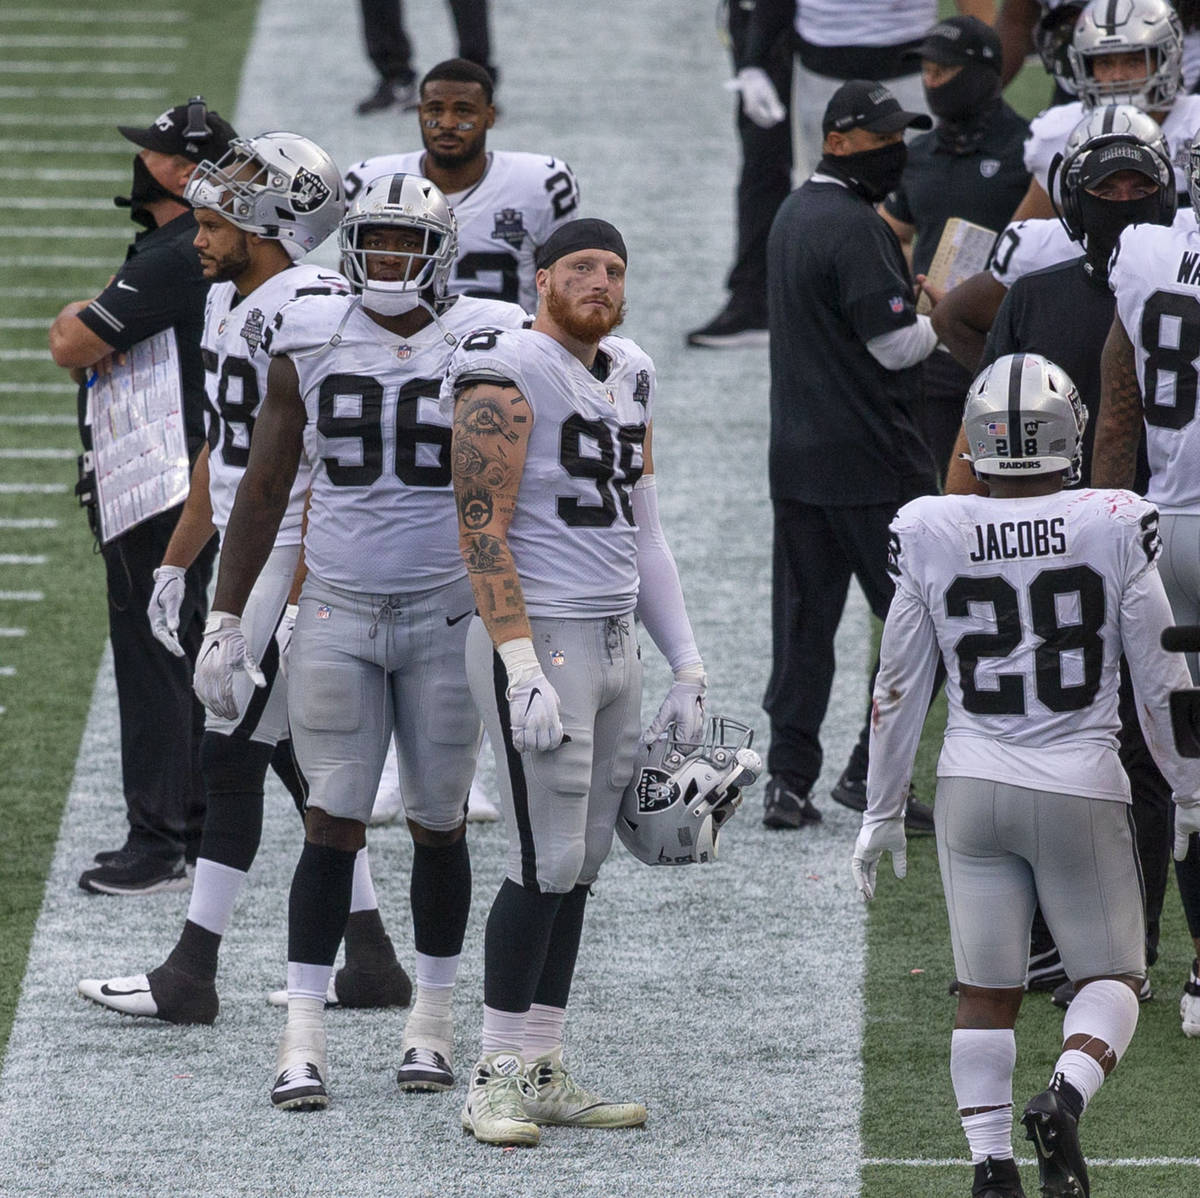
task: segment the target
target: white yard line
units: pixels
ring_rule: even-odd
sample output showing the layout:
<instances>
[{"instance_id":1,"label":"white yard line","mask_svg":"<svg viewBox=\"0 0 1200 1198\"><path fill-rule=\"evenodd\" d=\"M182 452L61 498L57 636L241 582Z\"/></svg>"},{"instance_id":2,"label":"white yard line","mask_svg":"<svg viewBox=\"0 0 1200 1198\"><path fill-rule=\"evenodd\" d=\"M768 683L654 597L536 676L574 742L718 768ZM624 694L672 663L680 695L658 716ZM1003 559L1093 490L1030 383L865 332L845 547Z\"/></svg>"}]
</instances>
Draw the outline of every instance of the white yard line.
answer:
<instances>
[{"instance_id":1,"label":"white yard line","mask_svg":"<svg viewBox=\"0 0 1200 1198\"><path fill-rule=\"evenodd\" d=\"M123 49L146 50L179 50L187 46L186 39L175 36L108 36L40 34L5 34L4 43L7 48L52 49L85 49L106 50Z\"/></svg>"},{"instance_id":2,"label":"white yard line","mask_svg":"<svg viewBox=\"0 0 1200 1198\"><path fill-rule=\"evenodd\" d=\"M34 167L29 169L0 167L0 180L10 180L22 182L40 181L47 182L108 182L123 181L128 178L128 172L124 170L109 169L59 168Z\"/></svg>"},{"instance_id":3,"label":"white yard line","mask_svg":"<svg viewBox=\"0 0 1200 1198\"><path fill-rule=\"evenodd\" d=\"M128 242L131 238L128 229L90 226L36 226L4 225L0 228L0 238L27 240L33 238L37 239L64 240L81 240L90 241L108 239Z\"/></svg>"},{"instance_id":4,"label":"white yard line","mask_svg":"<svg viewBox=\"0 0 1200 1198\"><path fill-rule=\"evenodd\" d=\"M36 448L0 448L0 460L73 460L78 456L74 449L52 448Z\"/></svg>"},{"instance_id":5,"label":"white yard line","mask_svg":"<svg viewBox=\"0 0 1200 1198\"><path fill-rule=\"evenodd\" d=\"M93 23L102 21L108 23L131 23L142 25L179 23L188 19L188 14L180 10L154 10L88 9L78 10L71 7L55 5L0 9L0 22L62 23Z\"/></svg>"},{"instance_id":6,"label":"white yard line","mask_svg":"<svg viewBox=\"0 0 1200 1198\"><path fill-rule=\"evenodd\" d=\"M11 602L40 602L44 600L46 593L36 590L28 590L24 591L16 590L12 591L0 590L0 601Z\"/></svg>"},{"instance_id":7,"label":"white yard line","mask_svg":"<svg viewBox=\"0 0 1200 1198\"><path fill-rule=\"evenodd\" d=\"M0 268L20 268L27 271L58 271L64 269L93 269L112 268L113 258L94 258L59 255L34 256L28 255L16 255L14 256L0 256Z\"/></svg>"},{"instance_id":8,"label":"white yard line","mask_svg":"<svg viewBox=\"0 0 1200 1198\"><path fill-rule=\"evenodd\" d=\"M53 518L18 518L0 517L0 530L20 530L51 529L58 527L59 521Z\"/></svg>"},{"instance_id":9,"label":"white yard line","mask_svg":"<svg viewBox=\"0 0 1200 1198\"><path fill-rule=\"evenodd\" d=\"M24 425L73 426L78 423L74 415L45 413L0 414L0 425ZM67 393L67 389L50 384L43 386L36 384L15 384L10 386L14 392L45 394L50 395ZM8 387L0 386L0 391L7 391ZM75 390L73 385L69 390L73 394Z\"/></svg>"},{"instance_id":10,"label":"white yard line","mask_svg":"<svg viewBox=\"0 0 1200 1198\"><path fill-rule=\"evenodd\" d=\"M6 86L0 86L0 100L68 99L99 100L129 100L152 101L161 99L161 91L150 88L136 88L117 86L104 88L88 87L26 86Z\"/></svg>"},{"instance_id":11,"label":"white yard line","mask_svg":"<svg viewBox=\"0 0 1200 1198\"><path fill-rule=\"evenodd\" d=\"M63 75L128 75L133 76L152 75L163 76L175 74L178 69L176 64L141 62L107 61L103 59L67 61L18 59L14 60L0 60L0 74L45 75L52 78L57 78Z\"/></svg>"},{"instance_id":12,"label":"white yard line","mask_svg":"<svg viewBox=\"0 0 1200 1198\"><path fill-rule=\"evenodd\" d=\"M65 493L68 489L66 484L56 483L0 483L0 495L40 494L44 495Z\"/></svg>"},{"instance_id":13,"label":"white yard line","mask_svg":"<svg viewBox=\"0 0 1200 1198\"><path fill-rule=\"evenodd\" d=\"M0 553L0 566L15 566L44 565L49 560L46 554L32 554Z\"/></svg>"},{"instance_id":14,"label":"white yard line","mask_svg":"<svg viewBox=\"0 0 1200 1198\"><path fill-rule=\"evenodd\" d=\"M45 211L64 210L113 212L113 205L111 200L60 197L56 198L46 197L5 197L4 204L7 209L26 211Z\"/></svg>"}]
</instances>

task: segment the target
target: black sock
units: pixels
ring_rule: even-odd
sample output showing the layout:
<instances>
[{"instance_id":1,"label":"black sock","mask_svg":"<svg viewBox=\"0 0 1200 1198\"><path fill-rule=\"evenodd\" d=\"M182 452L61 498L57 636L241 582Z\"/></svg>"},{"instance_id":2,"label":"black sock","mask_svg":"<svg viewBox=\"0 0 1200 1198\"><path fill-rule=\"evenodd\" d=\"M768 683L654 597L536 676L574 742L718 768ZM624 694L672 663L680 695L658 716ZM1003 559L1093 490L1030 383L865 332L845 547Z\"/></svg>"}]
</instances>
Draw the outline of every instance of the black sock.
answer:
<instances>
[{"instance_id":1,"label":"black sock","mask_svg":"<svg viewBox=\"0 0 1200 1198\"><path fill-rule=\"evenodd\" d=\"M470 909L471 891L471 868L467 842L464 836L452 844L436 847L414 842L410 891L415 945L417 952L436 957L458 956L461 952Z\"/></svg>"},{"instance_id":2,"label":"black sock","mask_svg":"<svg viewBox=\"0 0 1200 1198\"><path fill-rule=\"evenodd\" d=\"M201 759L208 799L198 856L246 873L253 862L260 842L263 817L263 784L272 753L271 746L234 738L214 732L205 732L201 749Z\"/></svg>"},{"instance_id":3,"label":"black sock","mask_svg":"<svg viewBox=\"0 0 1200 1198\"><path fill-rule=\"evenodd\" d=\"M494 1009L513 1012L528 1011L543 970L556 916L565 896L558 894L544 894L505 878L489 913L485 934L485 965L484 1002Z\"/></svg>"},{"instance_id":4,"label":"black sock","mask_svg":"<svg viewBox=\"0 0 1200 1198\"><path fill-rule=\"evenodd\" d=\"M213 981L216 977L221 936L187 919L177 944L163 963L188 975L202 980Z\"/></svg>"},{"instance_id":5,"label":"black sock","mask_svg":"<svg viewBox=\"0 0 1200 1198\"><path fill-rule=\"evenodd\" d=\"M590 889L587 885L578 885L563 898L552 929L543 969L532 1000L537 1004L564 1009L567 1005L580 942L586 902Z\"/></svg>"},{"instance_id":6,"label":"black sock","mask_svg":"<svg viewBox=\"0 0 1200 1198\"><path fill-rule=\"evenodd\" d=\"M352 892L355 852L312 843L306 840L293 877L289 898L288 961L322 965L333 965L338 947L346 931Z\"/></svg>"}]
</instances>

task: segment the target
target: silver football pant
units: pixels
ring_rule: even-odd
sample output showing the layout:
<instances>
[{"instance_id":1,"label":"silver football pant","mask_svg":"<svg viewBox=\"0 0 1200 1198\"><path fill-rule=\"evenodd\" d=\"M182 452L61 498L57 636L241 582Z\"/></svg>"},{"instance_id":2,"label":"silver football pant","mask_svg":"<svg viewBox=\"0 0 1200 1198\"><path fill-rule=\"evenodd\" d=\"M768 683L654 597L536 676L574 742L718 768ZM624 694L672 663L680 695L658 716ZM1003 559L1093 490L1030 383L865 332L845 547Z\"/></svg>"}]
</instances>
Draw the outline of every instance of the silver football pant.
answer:
<instances>
[{"instance_id":1,"label":"silver football pant","mask_svg":"<svg viewBox=\"0 0 1200 1198\"><path fill-rule=\"evenodd\" d=\"M1159 527L1163 548L1159 563L1159 571L1177 624L1194 625L1200 623L1200 513L1160 514ZM1200 680L1200 660L1196 653L1187 653L1186 660L1194 682Z\"/></svg>"}]
</instances>

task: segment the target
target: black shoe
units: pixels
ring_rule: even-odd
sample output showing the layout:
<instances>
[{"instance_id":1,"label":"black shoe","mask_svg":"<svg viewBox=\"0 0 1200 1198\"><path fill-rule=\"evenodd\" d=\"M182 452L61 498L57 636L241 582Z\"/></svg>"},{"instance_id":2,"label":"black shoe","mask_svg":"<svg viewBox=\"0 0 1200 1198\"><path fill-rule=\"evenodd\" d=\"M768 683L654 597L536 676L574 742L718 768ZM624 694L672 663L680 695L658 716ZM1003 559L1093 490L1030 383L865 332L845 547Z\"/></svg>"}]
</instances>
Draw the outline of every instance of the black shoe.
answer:
<instances>
[{"instance_id":1,"label":"black shoe","mask_svg":"<svg viewBox=\"0 0 1200 1198\"><path fill-rule=\"evenodd\" d=\"M917 801L910 787L905 814L905 830L908 835L933 835L935 830L933 811L932 807Z\"/></svg>"},{"instance_id":2,"label":"black shoe","mask_svg":"<svg viewBox=\"0 0 1200 1198\"><path fill-rule=\"evenodd\" d=\"M1033 1143L1038 1161L1042 1198L1090 1198L1087 1170L1078 1139L1078 1112L1082 1106L1082 1100L1076 1090L1065 1081L1062 1073L1056 1073L1048 1089L1035 1097L1026 1105L1022 1118L1028 1139Z\"/></svg>"},{"instance_id":3,"label":"black shoe","mask_svg":"<svg viewBox=\"0 0 1200 1198\"><path fill-rule=\"evenodd\" d=\"M974 1182L970 1198L1025 1198L1025 1194L1015 1160L1011 1158L997 1159L990 1156L975 1166Z\"/></svg>"},{"instance_id":4,"label":"black shoe","mask_svg":"<svg viewBox=\"0 0 1200 1198\"><path fill-rule=\"evenodd\" d=\"M865 777L855 777L844 771L829 793L831 797L841 805L858 812L865 812L867 808L867 787ZM934 831L933 811L931 807L916 800L913 789L910 784L905 816L905 832L910 835L931 835Z\"/></svg>"},{"instance_id":5,"label":"black shoe","mask_svg":"<svg viewBox=\"0 0 1200 1198\"><path fill-rule=\"evenodd\" d=\"M775 829L792 829L821 822L822 815L812 802L810 792L792 788L780 779L772 777L767 783L764 801L764 812L762 820L764 826Z\"/></svg>"},{"instance_id":6,"label":"black shoe","mask_svg":"<svg viewBox=\"0 0 1200 1198\"><path fill-rule=\"evenodd\" d=\"M381 79L377 87L371 94L356 105L356 114L366 115L385 110L395 105L403 111L416 109L418 100L416 83L412 82L402 84L386 79Z\"/></svg>"},{"instance_id":7,"label":"black shoe","mask_svg":"<svg viewBox=\"0 0 1200 1198\"><path fill-rule=\"evenodd\" d=\"M190 885L183 858L165 858L134 850L127 850L104 864L83 872L79 879L80 888L93 893L116 895L145 894L186 890Z\"/></svg>"},{"instance_id":8,"label":"black shoe","mask_svg":"<svg viewBox=\"0 0 1200 1198\"><path fill-rule=\"evenodd\" d=\"M1066 980L1056 987L1051 996L1051 1001L1054 1005L1063 1009L1067 1009L1075 997L1076 991L1074 983L1070 980ZM1153 990L1148 976L1142 981L1138 996L1139 1003L1149 1002L1153 997Z\"/></svg>"},{"instance_id":9,"label":"black shoe","mask_svg":"<svg viewBox=\"0 0 1200 1198\"><path fill-rule=\"evenodd\" d=\"M687 345L712 348L766 347L769 343L766 311L754 311L731 301L716 317L707 324L688 333L686 339Z\"/></svg>"},{"instance_id":10,"label":"black shoe","mask_svg":"<svg viewBox=\"0 0 1200 1198\"><path fill-rule=\"evenodd\" d=\"M103 850L98 852L94 855L93 860L97 865L106 865L120 857L134 851L128 841L118 849L110 850Z\"/></svg>"},{"instance_id":11,"label":"black shoe","mask_svg":"<svg viewBox=\"0 0 1200 1198\"><path fill-rule=\"evenodd\" d=\"M363 962L352 961L335 973L334 986L338 1006L354 1008L408 1007L412 997L412 981L392 952L392 960L372 960L369 966ZM391 939L385 936L388 951L392 950Z\"/></svg>"}]
</instances>

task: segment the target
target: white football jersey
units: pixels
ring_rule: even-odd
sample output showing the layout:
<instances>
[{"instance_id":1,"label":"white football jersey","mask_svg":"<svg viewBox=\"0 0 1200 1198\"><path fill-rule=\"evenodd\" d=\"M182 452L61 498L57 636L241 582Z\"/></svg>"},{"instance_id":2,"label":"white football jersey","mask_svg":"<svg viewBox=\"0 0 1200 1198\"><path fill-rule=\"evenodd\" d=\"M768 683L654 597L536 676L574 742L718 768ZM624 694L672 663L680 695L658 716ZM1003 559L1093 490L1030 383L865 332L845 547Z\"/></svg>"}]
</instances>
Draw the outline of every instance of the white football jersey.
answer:
<instances>
[{"instance_id":1,"label":"white football jersey","mask_svg":"<svg viewBox=\"0 0 1200 1198\"><path fill-rule=\"evenodd\" d=\"M1050 495L1003 499L966 495L923 497L902 507L892 524L888 563L897 586L885 627L874 700L867 802L879 814L901 813L939 653L945 663L948 721L937 774L994 780L1038 790L1128 802L1130 791L1117 749L1119 666L1122 652L1129 662L1147 742L1176 793L1192 795L1200 788L1200 760L1187 761L1174 752L1168 694L1191 683L1182 655L1161 649L1160 632L1173 622L1158 571L1158 515L1153 506L1129 491L1071 490Z\"/></svg>"},{"instance_id":2,"label":"white football jersey","mask_svg":"<svg viewBox=\"0 0 1200 1198\"><path fill-rule=\"evenodd\" d=\"M205 374L210 487L213 522L223 535L249 458L251 431L266 391L270 357L266 345L279 308L299 296L348 295L349 283L339 274L326 268L300 263L273 276L248 295L240 298L233 282L218 283L208 290L201 348ZM299 544L304 499L308 486L307 464L301 463L276 540L277 545Z\"/></svg>"},{"instance_id":3,"label":"white football jersey","mask_svg":"<svg viewBox=\"0 0 1200 1198\"><path fill-rule=\"evenodd\" d=\"M527 318L519 306L461 296L435 321L407 339L390 332L371 319L354 296L298 299L280 312L271 340L272 355L288 355L296 368L307 415L303 446L311 465L311 497L304 542L307 567L323 581L351 591L381 595L400 594L444 585L464 575L451 479L451 423L441 412L438 400L441 381L453 350L446 333L461 341L479 326L518 327Z\"/></svg>"},{"instance_id":4,"label":"white football jersey","mask_svg":"<svg viewBox=\"0 0 1200 1198\"><path fill-rule=\"evenodd\" d=\"M824 46L843 46L856 45L889 46L920 39L938 19L936 0L859 0L849 5L840 0L804 0L796 5L795 28L797 33L807 41Z\"/></svg>"},{"instance_id":5,"label":"white football jersey","mask_svg":"<svg viewBox=\"0 0 1200 1198\"><path fill-rule=\"evenodd\" d=\"M522 152L490 151L485 175L469 190L445 196L458 221L458 257L448 283L449 292L517 303L531 314L537 309L534 254L557 226L573 218L579 203L579 188L570 166L555 157ZM351 201L364 185L380 175L400 172L423 174L424 151L370 157L354 166L345 175L346 198Z\"/></svg>"},{"instance_id":6,"label":"white football jersey","mask_svg":"<svg viewBox=\"0 0 1200 1198\"><path fill-rule=\"evenodd\" d=\"M656 374L650 357L628 338L604 337L599 346L609 363L605 379L599 380L572 354L547 334L528 329L466 340L455 352L441 392L444 411L452 413L455 390L474 376L511 381L532 408L533 422L516 508L507 537L519 573L527 610L535 616L586 617L629 613L636 605L638 578L634 520L630 492L643 470L643 446L652 405Z\"/></svg>"},{"instance_id":7,"label":"white football jersey","mask_svg":"<svg viewBox=\"0 0 1200 1198\"><path fill-rule=\"evenodd\" d=\"M1194 220L1169 227L1137 225L1122 232L1108 278L1116 297L1117 313L1133 345L1146 430L1147 452L1151 475L1146 497L1165 512L1200 511L1200 421L1196 421L1198 369L1200 362L1200 233Z\"/></svg>"},{"instance_id":8,"label":"white football jersey","mask_svg":"<svg viewBox=\"0 0 1200 1198\"><path fill-rule=\"evenodd\" d=\"M1031 122L1024 147L1024 159L1026 167L1049 194L1048 173L1055 154L1063 152L1072 129L1083 119L1087 111L1080 100L1046 109ZM1200 127L1200 95L1180 94L1160 124L1175 168L1177 189L1182 195L1187 193L1188 149L1193 136Z\"/></svg>"}]
</instances>

